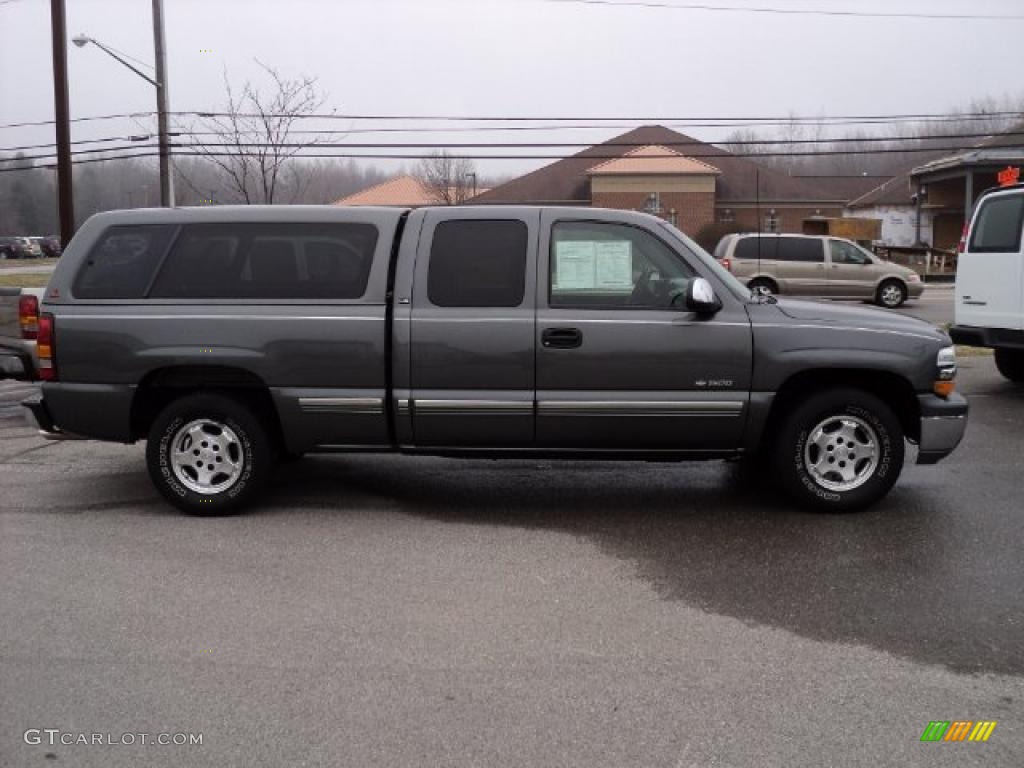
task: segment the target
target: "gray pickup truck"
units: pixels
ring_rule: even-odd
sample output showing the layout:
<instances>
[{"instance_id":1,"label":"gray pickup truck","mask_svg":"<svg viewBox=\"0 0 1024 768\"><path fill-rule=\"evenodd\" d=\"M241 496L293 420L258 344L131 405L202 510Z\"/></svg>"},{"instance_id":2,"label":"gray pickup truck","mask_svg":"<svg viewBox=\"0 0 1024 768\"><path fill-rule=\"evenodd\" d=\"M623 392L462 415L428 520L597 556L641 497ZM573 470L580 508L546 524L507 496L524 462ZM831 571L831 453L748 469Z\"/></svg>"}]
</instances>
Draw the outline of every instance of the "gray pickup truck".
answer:
<instances>
[{"instance_id":1,"label":"gray pickup truck","mask_svg":"<svg viewBox=\"0 0 1024 768\"><path fill-rule=\"evenodd\" d=\"M923 322L875 309L783 300L751 292L677 229L657 218L633 212L579 208L458 206L441 208L233 207L108 212L91 217L70 243L46 290L37 332L42 394L25 403L42 431L126 443L145 439L148 471L162 495L189 514L224 513L252 500L278 458L313 451L394 451L468 457L525 457L666 461L745 457L762 466L796 498L822 510L861 509L888 493L904 465L905 440L917 444L917 462L934 463L954 450L966 428L967 402L953 390L957 363L948 336Z\"/></svg>"}]
</instances>

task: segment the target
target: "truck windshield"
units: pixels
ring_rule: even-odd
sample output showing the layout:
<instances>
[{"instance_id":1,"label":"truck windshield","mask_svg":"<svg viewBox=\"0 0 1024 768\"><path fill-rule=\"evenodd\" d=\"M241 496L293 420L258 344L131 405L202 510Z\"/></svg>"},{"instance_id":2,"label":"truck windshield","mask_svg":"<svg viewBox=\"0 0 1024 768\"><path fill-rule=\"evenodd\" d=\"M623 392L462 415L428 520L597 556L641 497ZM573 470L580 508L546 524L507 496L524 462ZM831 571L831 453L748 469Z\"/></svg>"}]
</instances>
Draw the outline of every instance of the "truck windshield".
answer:
<instances>
[{"instance_id":1,"label":"truck windshield","mask_svg":"<svg viewBox=\"0 0 1024 768\"><path fill-rule=\"evenodd\" d=\"M662 220L660 224L677 243L715 274L718 279L740 300L747 301L751 298L751 290L692 240L675 226Z\"/></svg>"}]
</instances>

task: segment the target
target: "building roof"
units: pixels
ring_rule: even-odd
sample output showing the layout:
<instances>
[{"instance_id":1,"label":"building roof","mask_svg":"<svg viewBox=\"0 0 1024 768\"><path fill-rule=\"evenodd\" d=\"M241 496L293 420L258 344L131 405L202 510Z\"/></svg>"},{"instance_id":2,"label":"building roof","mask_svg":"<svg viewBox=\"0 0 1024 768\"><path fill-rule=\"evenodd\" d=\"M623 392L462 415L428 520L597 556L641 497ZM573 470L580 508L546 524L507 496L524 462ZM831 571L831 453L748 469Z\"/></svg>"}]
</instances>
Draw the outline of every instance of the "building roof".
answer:
<instances>
[{"instance_id":1,"label":"building roof","mask_svg":"<svg viewBox=\"0 0 1024 768\"><path fill-rule=\"evenodd\" d=\"M989 137L972 146L954 153L947 153L915 167L911 172L911 176L918 176L934 172L969 166L1024 162L1024 121L1013 126L1006 131Z\"/></svg>"},{"instance_id":2,"label":"building roof","mask_svg":"<svg viewBox=\"0 0 1024 768\"><path fill-rule=\"evenodd\" d=\"M845 203L850 197L823 178L800 178L763 166L713 145L704 143L660 125L642 126L496 187L474 199L475 203L518 203L588 205L591 199L588 171L607 161L623 157L632 150L650 145L671 149L684 147L691 160L706 163L720 171L716 186L716 198L719 203L760 201L833 202Z\"/></svg>"},{"instance_id":3,"label":"building roof","mask_svg":"<svg viewBox=\"0 0 1024 768\"><path fill-rule=\"evenodd\" d=\"M721 171L713 166L685 156L676 151L661 145L647 145L627 151L622 157L606 161L586 170L590 176L630 175L720 175Z\"/></svg>"},{"instance_id":4,"label":"building roof","mask_svg":"<svg viewBox=\"0 0 1024 768\"><path fill-rule=\"evenodd\" d=\"M913 190L911 185L909 172L905 172L897 176L893 177L864 194L850 201L847 207L854 208L885 206L901 206L912 205Z\"/></svg>"},{"instance_id":5,"label":"building roof","mask_svg":"<svg viewBox=\"0 0 1024 768\"><path fill-rule=\"evenodd\" d=\"M402 207L431 205L437 202L431 191L426 188L419 179L412 176L400 176L338 200L333 204L348 206L395 206Z\"/></svg>"}]
</instances>

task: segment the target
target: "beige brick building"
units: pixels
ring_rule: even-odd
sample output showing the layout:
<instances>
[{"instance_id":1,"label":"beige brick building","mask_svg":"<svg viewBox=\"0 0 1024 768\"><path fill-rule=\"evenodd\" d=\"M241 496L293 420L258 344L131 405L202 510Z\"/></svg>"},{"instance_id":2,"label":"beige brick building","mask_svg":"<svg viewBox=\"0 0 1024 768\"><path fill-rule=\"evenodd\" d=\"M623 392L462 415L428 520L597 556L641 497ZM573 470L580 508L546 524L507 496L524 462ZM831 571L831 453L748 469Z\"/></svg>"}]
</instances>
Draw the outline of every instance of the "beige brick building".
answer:
<instances>
[{"instance_id":1,"label":"beige brick building","mask_svg":"<svg viewBox=\"0 0 1024 768\"><path fill-rule=\"evenodd\" d=\"M890 177L802 177L789 175L659 125L641 127L477 195L473 204L552 204L601 207L646 211L671 221L690 236L727 229L739 231L801 232L808 220L842 216L846 203L883 183Z\"/></svg>"}]
</instances>

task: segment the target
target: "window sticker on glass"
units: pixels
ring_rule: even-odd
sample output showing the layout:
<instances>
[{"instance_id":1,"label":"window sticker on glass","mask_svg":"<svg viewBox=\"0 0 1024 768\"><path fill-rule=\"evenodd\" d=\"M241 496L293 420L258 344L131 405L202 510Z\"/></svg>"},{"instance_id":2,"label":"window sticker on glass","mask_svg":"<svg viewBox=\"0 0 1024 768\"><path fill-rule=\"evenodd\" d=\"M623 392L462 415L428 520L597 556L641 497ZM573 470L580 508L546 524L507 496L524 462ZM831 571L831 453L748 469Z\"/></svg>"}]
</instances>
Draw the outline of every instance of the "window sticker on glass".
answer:
<instances>
[{"instance_id":1,"label":"window sticker on glass","mask_svg":"<svg viewBox=\"0 0 1024 768\"><path fill-rule=\"evenodd\" d=\"M556 243L556 262L554 291L631 291L633 286L632 243L626 241L561 241Z\"/></svg>"},{"instance_id":2,"label":"window sticker on glass","mask_svg":"<svg viewBox=\"0 0 1024 768\"><path fill-rule=\"evenodd\" d=\"M556 265L554 287L556 291L593 290L596 286L596 277L595 264L596 256L595 241L558 241L556 245Z\"/></svg>"},{"instance_id":3,"label":"window sticker on glass","mask_svg":"<svg viewBox=\"0 0 1024 768\"><path fill-rule=\"evenodd\" d=\"M622 291L633 291L632 243L628 241L595 242L595 278L596 288L603 290Z\"/></svg>"}]
</instances>

